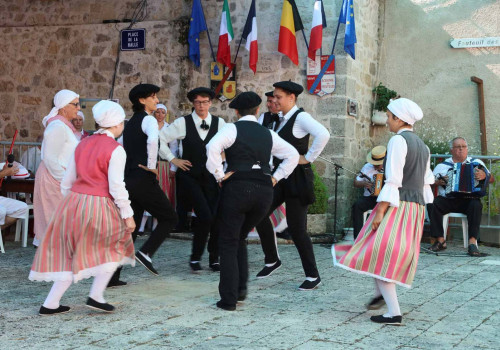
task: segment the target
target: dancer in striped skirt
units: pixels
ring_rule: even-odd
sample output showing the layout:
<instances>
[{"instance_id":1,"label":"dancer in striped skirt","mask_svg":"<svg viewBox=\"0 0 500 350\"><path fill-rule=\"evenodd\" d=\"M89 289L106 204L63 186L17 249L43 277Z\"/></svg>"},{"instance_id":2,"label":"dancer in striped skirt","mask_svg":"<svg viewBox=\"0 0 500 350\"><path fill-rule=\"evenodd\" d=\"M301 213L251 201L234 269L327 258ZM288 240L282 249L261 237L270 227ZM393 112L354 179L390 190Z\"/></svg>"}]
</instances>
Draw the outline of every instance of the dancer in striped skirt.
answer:
<instances>
[{"instance_id":1,"label":"dancer in striped skirt","mask_svg":"<svg viewBox=\"0 0 500 350\"><path fill-rule=\"evenodd\" d=\"M131 234L135 228L132 210L124 182L124 172L126 157L123 147L114 140L123 133L125 113L121 106L111 101L101 101L93 107L94 118L101 128L93 135L84 139L77 147L71 158L60 187L64 197L51 220L43 240L36 253L29 279L36 281L54 281L52 288L39 312L41 316L68 312L71 307L59 305L60 300L71 283L94 276L94 279L87 302L87 307L111 313L115 308L104 300L103 293L109 281L117 267L124 264L135 265L134 250Z\"/></svg>"},{"instance_id":2,"label":"dancer in striped skirt","mask_svg":"<svg viewBox=\"0 0 500 350\"><path fill-rule=\"evenodd\" d=\"M165 193L174 208L175 208L175 172L171 172L172 165L166 160L160 158L158 162L158 179L160 186ZM160 132L164 129L168 128L169 124L166 118L167 116L167 107L163 104L157 104L156 109L154 116L158 122ZM173 154L177 154L178 145L177 141L172 141L168 146Z\"/></svg>"},{"instance_id":3,"label":"dancer in striped skirt","mask_svg":"<svg viewBox=\"0 0 500 350\"><path fill-rule=\"evenodd\" d=\"M382 307L385 301L388 307L388 313L370 317L373 322L396 325L401 325L402 318L396 292L396 284L410 288L414 278L418 261L425 214L425 204L434 201L430 186L435 180L430 168L430 153L428 148L419 137L413 133L413 124L423 118L423 112L417 104L408 99L401 98L392 101L387 108L388 124L391 132L398 133L389 140L385 166L386 182L377 200L378 203L360 232L354 244L340 260L336 260L336 247L332 247L335 265L354 272L375 277L376 297L369 303L368 308L374 310Z\"/></svg>"}]
</instances>

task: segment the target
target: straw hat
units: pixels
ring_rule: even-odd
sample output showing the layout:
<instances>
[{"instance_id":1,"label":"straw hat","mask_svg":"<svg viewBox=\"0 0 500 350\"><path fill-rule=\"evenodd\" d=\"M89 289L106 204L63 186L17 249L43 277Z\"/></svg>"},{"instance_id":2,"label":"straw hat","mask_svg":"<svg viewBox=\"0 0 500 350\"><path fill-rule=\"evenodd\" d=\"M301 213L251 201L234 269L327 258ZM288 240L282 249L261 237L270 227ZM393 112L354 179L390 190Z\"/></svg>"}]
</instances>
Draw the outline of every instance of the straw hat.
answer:
<instances>
[{"instance_id":1,"label":"straw hat","mask_svg":"<svg viewBox=\"0 0 500 350\"><path fill-rule=\"evenodd\" d=\"M383 164L385 156L386 156L386 151L387 151L385 146L376 146L368 153L366 158L368 163L369 162L373 165L379 165Z\"/></svg>"}]
</instances>

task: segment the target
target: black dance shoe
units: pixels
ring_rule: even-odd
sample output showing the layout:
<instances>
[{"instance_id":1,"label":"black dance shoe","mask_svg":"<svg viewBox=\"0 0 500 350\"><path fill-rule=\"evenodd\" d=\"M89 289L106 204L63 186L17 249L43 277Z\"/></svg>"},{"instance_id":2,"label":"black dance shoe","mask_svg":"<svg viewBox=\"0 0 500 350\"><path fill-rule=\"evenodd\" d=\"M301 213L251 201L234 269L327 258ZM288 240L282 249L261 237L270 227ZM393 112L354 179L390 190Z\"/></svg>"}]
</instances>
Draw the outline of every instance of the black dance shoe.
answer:
<instances>
[{"instance_id":1,"label":"black dance shoe","mask_svg":"<svg viewBox=\"0 0 500 350\"><path fill-rule=\"evenodd\" d=\"M217 261L216 263L212 263L208 266L213 270L211 271L218 272L220 271L220 265Z\"/></svg>"},{"instance_id":2,"label":"black dance shoe","mask_svg":"<svg viewBox=\"0 0 500 350\"><path fill-rule=\"evenodd\" d=\"M114 281L112 280L108 283L107 288L111 288L125 286L127 285L127 282L119 280Z\"/></svg>"},{"instance_id":3,"label":"black dance shoe","mask_svg":"<svg viewBox=\"0 0 500 350\"><path fill-rule=\"evenodd\" d=\"M383 324L398 326L402 325L402 315L390 317L385 317L382 315L379 315L375 316L369 317L372 322Z\"/></svg>"},{"instance_id":4,"label":"black dance shoe","mask_svg":"<svg viewBox=\"0 0 500 350\"><path fill-rule=\"evenodd\" d=\"M199 262L190 262L189 264L191 269L193 273L199 273L202 269L202 268Z\"/></svg>"},{"instance_id":5,"label":"black dance shoe","mask_svg":"<svg viewBox=\"0 0 500 350\"><path fill-rule=\"evenodd\" d=\"M245 288L244 290L240 290L239 293L239 297L238 295L237 301L244 301L246 299L247 295L247 291Z\"/></svg>"},{"instance_id":6,"label":"black dance shoe","mask_svg":"<svg viewBox=\"0 0 500 350\"><path fill-rule=\"evenodd\" d=\"M320 277L317 277L317 279L313 281L306 280L300 285L298 289L302 291L306 291L315 289L321 284L321 280Z\"/></svg>"},{"instance_id":7,"label":"black dance shoe","mask_svg":"<svg viewBox=\"0 0 500 350\"><path fill-rule=\"evenodd\" d=\"M92 298L90 296L87 301L86 306L92 309L110 313L114 311L115 309L115 307L108 303L102 303L98 302Z\"/></svg>"},{"instance_id":8,"label":"black dance shoe","mask_svg":"<svg viewBox=\"0 0 500 350\"><path fill-rule=\"evenodd\" d=\"M385 300L384 302L383 296L379 296L372 299L369 304L366 305L367 309L370 310L377 310L384 306L385 304Z\"/></svg>"},{"instance_id":9,"label":"black dance shoe","mask_svg":"<svg viewBox=\"0 0 500 350\"><path fill-rule=\"evenodd\" d=\"M275 271L280 268L282 264L280 260L278 260L274 265L269 267L267 266L266 266L255 276L258 278L264 278L269 276Z\"/></svg>"},{"instance_id":10,"label":"black dance shoe","mask_svg":"<svg viewBox=\"0 0 500 350\"><path fill-rule=\"evenodd\" d=\"M236 310L236 306L234 305L230 305L226 304L221 301L218 301L216 304L217 307L224 310L229 311L234 311Z\"/></svg>"},{"instance_id":11,"label":"black dance shoe","mask_svg":"<svg viewBox=\"0 0 500 350\"><path fill-rule=\"evenodd\" d=\"M47 316L52 315L61 314L69 312L72 309L68 306L64 306L60 305L57 309L52 309L41 306L40 310L39 311L39 315L43 316Z\"/></svg>"},{"instance_id":12,"label":"black dance shoe","mask_svg":"<svg viewBox=\"0 0 500 350\"><path fill-rule=\"evenodd\" d=\"M158 276L159 274L155 268L153 266L152 262L148 261L140 251L137 251L135 255L136 260L144 266L147 270L153 274L153 275Z\"/></svg>"}]
</instances>

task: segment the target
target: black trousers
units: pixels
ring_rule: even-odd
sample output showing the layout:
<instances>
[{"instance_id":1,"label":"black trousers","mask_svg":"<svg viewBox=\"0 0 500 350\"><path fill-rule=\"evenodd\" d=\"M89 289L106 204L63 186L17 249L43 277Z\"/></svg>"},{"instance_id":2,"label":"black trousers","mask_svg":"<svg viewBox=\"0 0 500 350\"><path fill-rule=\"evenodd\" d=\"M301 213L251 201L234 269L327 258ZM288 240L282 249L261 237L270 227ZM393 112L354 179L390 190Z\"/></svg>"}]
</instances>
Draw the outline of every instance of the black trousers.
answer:
<instances>
[{"instance_id":1,"label":"black trousers","mask_svg":"<svg viewBox=\"0 0 500 350\"><path fill-rule=\"evenodd\" d=\"M183 188L179 184L179 172L176 172L176 211L178 215L178 221L177 228L182 231L187 227L187 215L192 209L192 204L188 203L187 196L183 192Z\"/></svg>"},{"instance_id":2,"label":"black trousers","mask_svg":"<svg viewBox=\"0 0 500 350\"><path fill-rule=\"evenodd\" d=\"M278 256L277 247L272 224L269 218L273 211L284 202L286 205L286 218L289 232L292 238L300 256L306 277L310 277L314 278L319 277L312 243L307 231L307 215L308 205L303 205L297 197L293 197L288 194L285 188L285 181L281 180L274 188L273 195L273 200L269 211L262 221L256 226L261 242L262 247L265 257L265 263L268 264L278 261Z\"/></svg>"},{"instance_id":3,"label":"black trousers","mask_svg":"<svg viewBox=\"0 0 500 350\"><path fill-rule=\"evenodd\" d=\"M351 214L352 214L354 239L356 239L358 235L364 224L363 219L363 213L368 210L372 210L375 206L377 202L377 196L364 196L360 198L353 204Z\"/></svg>"},{"instance_id":4,"label":"black trousers","mask_svg":"<svg viewBox=\"0 0 500 350\"><path fill-rule=\"evenodd\" d=\"M448 198L441 196L437 196L434 200L431 211L429 212L431 236L437 238L444 237L443 216L452 212L461 213L467 215L468 223L468 230L469 238L479 239L479 231L482 212L482 204L480 200L475 198L470 199L460 198Z\"/></svg>"},{"instance_id":5,"label":"black trousers","mask_svg":"<svg viewBox=\"0 0 500 350\"><path fill-rule=\"evenodd\" d=\"M148 211L158 222L156 228L152 232L149 237L139 250L144 253L152 257L157 250L177 223L177 215L170 202L161 188L154 174L150 174L142 170L137 172L131 176L125 178L125 182L132 208L134 212L134 220L136 225L136 229L132 234L133 241L135 242L140 226L144 211ZM118 268L113 276L111 280L116 281L120 278L121 268Z\"/></svg>"},{"instance_id":6,"label":"black trousers","mask_svg":"<svg viewBox=\"0 0 500 350\"><path fill-rule=\"evenodd\" d=\"M193 230L194 234L192 248L191 261L200 261L208 240L209 263L218 262L217 232L214 228L215 218L218 202L220 189L213 175L207 171L198 177L194 177L184 172L180 172L177 178L181 192L187 202L192 204L195 213L198 219L198 223ZM208 238L210 232L210 240Z\"/></svg>"},{"instance_id":7,"label":"black trousers","mask_svg":"<svg viewBox=\"0 0 500 350\"><path fill-rule=\"evenodd\" d=\"M247 289L248 273L247 245L246 240L248 234L268 213L272 201L273 191L271 183L267 184L241 180L233 180L223 185L217 217L217 228L219 232L220 276L219 291L222 303L231 306L236 305L239 292ZM271 229L271 234L274 235Z\"/></svg>"}]
</instances>

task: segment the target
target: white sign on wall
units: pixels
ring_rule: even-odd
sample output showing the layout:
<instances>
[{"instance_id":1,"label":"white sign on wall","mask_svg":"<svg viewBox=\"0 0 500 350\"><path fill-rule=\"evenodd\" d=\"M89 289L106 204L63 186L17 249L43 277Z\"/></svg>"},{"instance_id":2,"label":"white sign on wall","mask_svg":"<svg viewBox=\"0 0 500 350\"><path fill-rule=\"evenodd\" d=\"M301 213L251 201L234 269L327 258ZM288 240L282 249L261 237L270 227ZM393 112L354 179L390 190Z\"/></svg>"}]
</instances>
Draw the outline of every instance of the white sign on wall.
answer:
<instances>
[{"instance_id":1,"label":"white sign on wall","mask_svg":"<svg viewBox=\"0 0 500 350\"><path fill-rule=\"evenodd\" d=\"M453 39L449 42L452 48L463 48L486 47L491 47L500 46L500 37L488 37L484 38L469 38Z\"/></svg>"}]
</instances>

